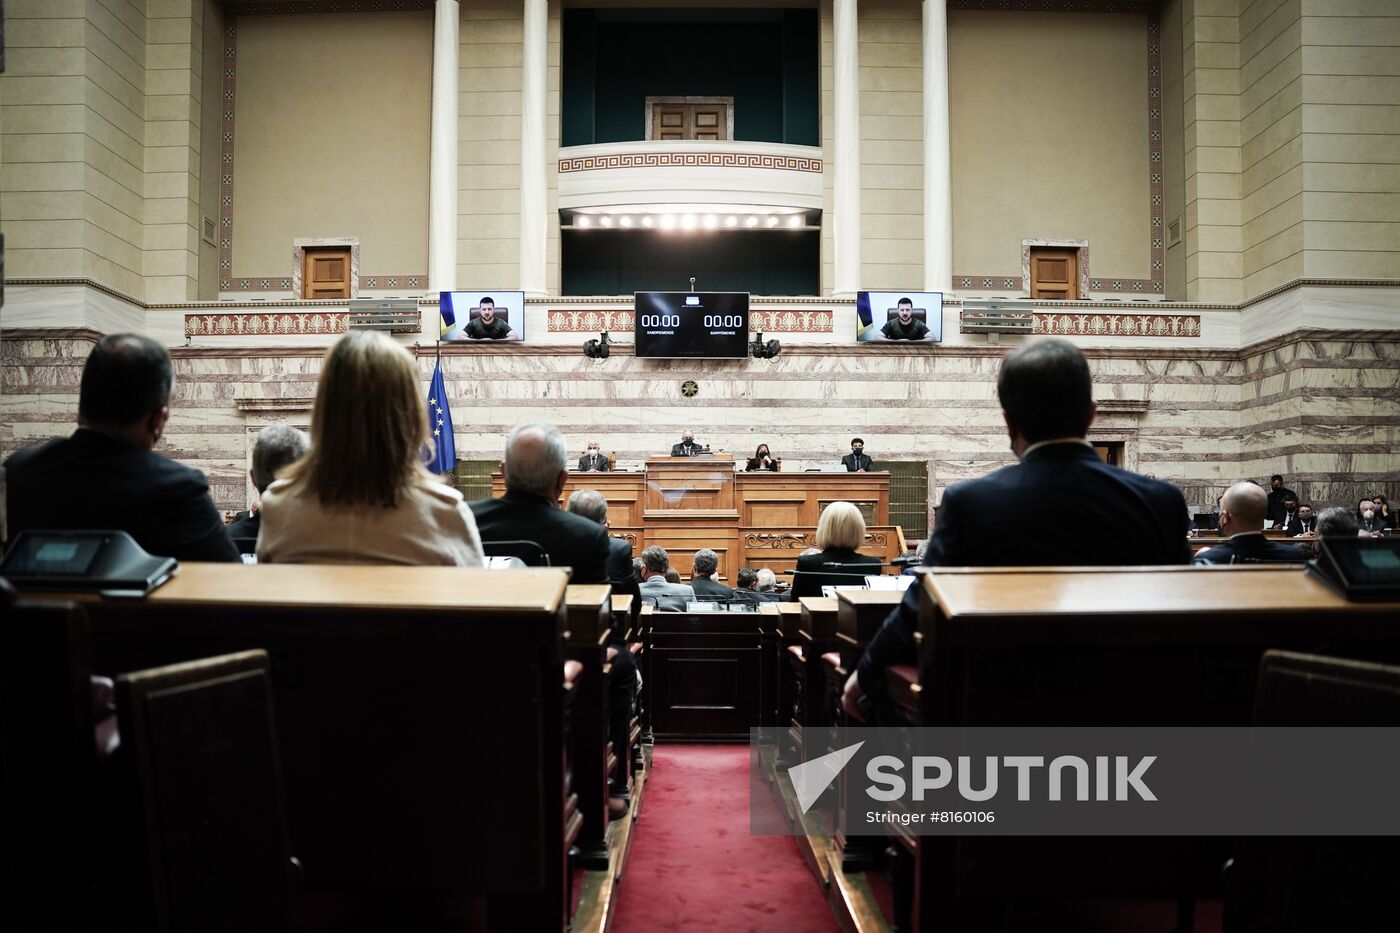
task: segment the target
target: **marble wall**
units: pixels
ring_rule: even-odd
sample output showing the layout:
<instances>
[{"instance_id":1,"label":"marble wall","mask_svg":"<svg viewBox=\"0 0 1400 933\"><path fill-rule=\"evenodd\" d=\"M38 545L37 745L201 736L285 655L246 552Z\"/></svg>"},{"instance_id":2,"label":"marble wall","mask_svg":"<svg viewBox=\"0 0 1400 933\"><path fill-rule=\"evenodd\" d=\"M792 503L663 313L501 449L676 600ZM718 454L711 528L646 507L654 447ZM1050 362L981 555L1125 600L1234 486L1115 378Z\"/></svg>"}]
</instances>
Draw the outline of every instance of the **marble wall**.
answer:
<instances>
[{"instance_id":1,"label":"marble wall","mask_svg":"<svg viewBox=\"0 0 1400 933\"><path fill-rule=\"evenodd\" d=\"M858 434L877 458L926 462L932 507L950 483L984 474L1011 461L993 384L1004 348L979 345L947 346L936 353L862 353L856 350L797 345L773 361L703 362L638 360L623 346L607 361L584 360L575 347L497 347L471 352L448 350L443 359L460 458L499 458L505 431L520 421L542 419L560 424L573 451L596 439L626 467L670 446L687 426L714 449L744 453L766 440L790 470L835 460ZM1311 331L1277 338L1240 350L1171 348L1130 350L1088 346L1101 410L1094 438L1123 442L1127 466L1182 485L1189 503L1205 505L1234 481L1283 473L1296 491L1316 504L1342 504L1374 491L1400 496L1400 333ZM220 508L244 507L249 446L259 427L274 420L307 425L322 350L285 346L175 348L176 396L162 451L206 471ZM91 331L7 331L3 344L5 415L0 424L0 450L8 451L71 431L82 363L97 335ZM435 362L426 347L419 360L425 386ZM687 379L699 386L694 398L680 392Z\"/></svg>"}]
</instances>

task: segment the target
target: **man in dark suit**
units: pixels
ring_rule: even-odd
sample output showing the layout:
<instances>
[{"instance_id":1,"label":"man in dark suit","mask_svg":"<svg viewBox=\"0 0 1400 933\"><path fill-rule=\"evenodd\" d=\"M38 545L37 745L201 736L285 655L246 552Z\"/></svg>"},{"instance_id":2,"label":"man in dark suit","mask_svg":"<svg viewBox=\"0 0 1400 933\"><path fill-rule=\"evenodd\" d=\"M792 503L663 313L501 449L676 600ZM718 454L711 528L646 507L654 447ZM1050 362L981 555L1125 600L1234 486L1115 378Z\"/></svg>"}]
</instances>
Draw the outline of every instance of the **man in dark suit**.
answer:
<instances>
[{"instance_id":1,"label":"man in dark suit","mask_svg":"<svg viewBox=\"0 0 1400 933\"><path fill-rule=\"evenodd\" d=\"M736 590L711 579L717 570L718 556L712 549L704 548L697 551L693 557L691 586L697 598L704 599L734 599Z\"/></svg>"},{"instance_id":2,"label":"man in dark suit","mask_svg":"<svg viewBox=\"0 0 1400 933\"><path fill-rule=\"evenodd\" d=\"M1298 501L1297 496L1293 491L1284 487L1282 475L1275 474L1271 477L1265 519L1281 524L1285 519L1285 500L1290 497L1295 503Z\"/></svg>"},{"instance_id":3,"label":"man in dark suit","mask_svg":"<svg viewBox=\"0 0 1400 933\"><path fill-rule=\"evenodd\" d=\"M671 450L671 456L684 456L689 457L699 455L702 451L701 447L695 443L694 438L693 431L687 428L683 432L681 442L674 445Z\"/></svg>"},{"instance_id":4,"label":"man in dark suit","mask_svg":"<svg viewBox=\"0 0 1400 933\"><path fill-rule=\"evenodd\" d=\"M309 438L304 432L284 423L265 426L258 434L252 454L252 465L249 475L260 497L281 471L302 457L309 447ZM254 553L260 528L260 512L255 503L254 508L238 513L228 528L228 533L241 553Z\"/></svg>"},{"instance_id":5,"label":"man in dark suit","mask_svg":"<svg viewBox=\"0 0 1400 933\"><path fill-rule=\"evenodd\" d=\"M609 551L606 564L606 573L615 593L629 593L635 597L633 604L634 616L640 605L639 580L636 576L633 565L632 545L626 540L608 535ZM567 503L567 511L601 526L606 530L611 529L607 514L607 501L599 491L590 489L579 489L571 494Z\"/></svg>"},{"instance_id":6,"label":"man in dark suit","mask_svg":"<svg viewBox=\"0 0 1400 933\"><path fill-rule=\"evenodd\" d=\"M577 470L582 471L604 472L611 470L608 458L600 454L598 442L589 442L586 454L579 459Z\"/></svg>"},{"instance_id":7,"label":"man in dark suit","mask_svg":"<svg viewBox=\"0 0 1400 933\"><path fill-rule=\"evenodd\" d=\"M873 462L871 458L864 453L864 441L860 438L853 438L851 442L851 453L840 460L848 472L866 472L870 470Z\"/></svg>"},{"instance_id":8,"label":"man in dark suit","mask_svg":"<svg viewBox=\"0 0 1400 933\"><path fill-rule=\"evenodd\" d=\"M86 360L81 381L77 429L71 436L17 452L6 460L8 522L10 538L27 529L120 530L129 533L146 552L185 561L237 561L239 556L212 501L204 474L153 452L168 420L174 370L168 352L154 340L134 334L115 334L101 339Z\"/></svg>"},{"instance_id":9,"label":"man in dark suit","mask_svg":"<svg viewBox=\"0 0 1400 933\"><path fill-rule=\"evenodd\" d=\"M1313 518L1310 505L1300 505L1291 495L1284 498L1284 518L1277 524L1286 536L1294 537L1311 532Z\"/></svg>"},{"instance_id":10,"label":"man in dark suit","mask_svg":"<svg viewBox=\"0 0 1400 933\"><path fill-rule=\"evenodd\" d=\"M1220 525L1222 535L1228 535L1229 539L1221 544L1201 551L1194 558L1196 564L1229 564L1255 562L1299 562L1304 560L1295 546L1268 540L1263 534L1264 517L1268 507L1267 496L1257 484L1243 481L1231 487L1222 498Z\"/></svg>"},{"instance_id":11,"label":"man in dark suit","mask_svg":"<svg viewBox=\"0 0 1400 933\"><path fill-rule=\"evenodd\" d=\"M1185 564L1191 559L1186 543L1188 514L1183 496L1175 486L1105 464L1084 439L1095 414L1090 370L1082 353L1068 341L1047 337L1007 353L996 385L1012 450L1021 461L982 478L951 486L944 493L925 561L935 566L1132 565ZM842 700L851 713L862 716L884 686L884 669L892 664L917 663L914 635L917 626L919 586L915 585L886 620L848 682ZM1038 530L1058 527L1067 513L1099 533L1070 540ZM1020 519L1015 528L987 518L1009 511Z\"/></svg>"},{"instance_id":12,"label":"man in dark suit","mask_svg":"<svg viewBox=\"0 0 1400 933\"><path fill-rule=\"evenodd\" d=\"M507 439L503 469L506 491L502 498L475 501L471 506L482 542L522 539L538 543L549 557L551 565L572 567L571 583L607 584L608 536L603 526L559 508L557 504L567 479L567 448L556 426L543 423L526 423L513 428Z\"/></svg>"}]
</instances>

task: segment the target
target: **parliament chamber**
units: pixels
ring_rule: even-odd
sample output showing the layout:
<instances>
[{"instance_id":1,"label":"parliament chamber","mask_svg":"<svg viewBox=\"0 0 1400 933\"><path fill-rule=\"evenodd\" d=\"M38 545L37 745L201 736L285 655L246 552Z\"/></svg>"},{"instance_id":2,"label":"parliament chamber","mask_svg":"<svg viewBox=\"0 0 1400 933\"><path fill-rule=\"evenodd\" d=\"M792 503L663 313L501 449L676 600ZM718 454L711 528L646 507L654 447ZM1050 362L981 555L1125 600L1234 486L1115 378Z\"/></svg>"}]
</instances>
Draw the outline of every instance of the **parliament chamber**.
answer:
<instances>
[{"instance_id":1,"label":"parliament chamber","mask_svg":"<svg viewBox=\"0 0 1400 933\"><path fill-rule=\"evenodd\" d=\"M1 926L22 931L779 931L1345 933L1400 930L1400 841L1381 807L1371 829L1326 831L1348 795L1278 777L1239 807L1267 814L1247 833L1225 816L1164 829L1126 807L1103 829L1104 797L1052 803L1099 830L1015 832L1010 770L994 803L1001 826L923 825L924 798L897 794L874 829L874 748L928 768L923 736L1158 734L1327 736L1390 747L1400 707L1400 4L1383 0L6 0L0 3L0 525L5 676L0 678Z\"/></svg>"}]
</instances>

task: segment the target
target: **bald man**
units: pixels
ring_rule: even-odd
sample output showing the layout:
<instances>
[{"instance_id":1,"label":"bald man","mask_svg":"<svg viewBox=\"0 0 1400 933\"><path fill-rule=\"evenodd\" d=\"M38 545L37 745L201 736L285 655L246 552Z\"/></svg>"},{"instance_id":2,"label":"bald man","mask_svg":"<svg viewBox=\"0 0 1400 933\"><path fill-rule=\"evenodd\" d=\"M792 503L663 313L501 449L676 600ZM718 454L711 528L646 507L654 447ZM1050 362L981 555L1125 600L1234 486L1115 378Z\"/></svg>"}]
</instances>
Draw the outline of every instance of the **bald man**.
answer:
<instances>
[{"instance_id":1,"label":"bald man","mask_svg":"<svg viewBox=\"0 0 1400 933\"><path fill-rule=\"evenodd\" d=\"M1222 498L1219 519L1220 533L1229 537L1228 541L1214 547L1204 549L1195 556L1194 562L1198 564L1224 564L1274 562L1300 562L1306 559L1294 547L1267 539L1263 533L1264 522L1269 506L1268 497L1262 488L1251 482L1240 482L1231 487Z\"/></svg>"}]
</instances>

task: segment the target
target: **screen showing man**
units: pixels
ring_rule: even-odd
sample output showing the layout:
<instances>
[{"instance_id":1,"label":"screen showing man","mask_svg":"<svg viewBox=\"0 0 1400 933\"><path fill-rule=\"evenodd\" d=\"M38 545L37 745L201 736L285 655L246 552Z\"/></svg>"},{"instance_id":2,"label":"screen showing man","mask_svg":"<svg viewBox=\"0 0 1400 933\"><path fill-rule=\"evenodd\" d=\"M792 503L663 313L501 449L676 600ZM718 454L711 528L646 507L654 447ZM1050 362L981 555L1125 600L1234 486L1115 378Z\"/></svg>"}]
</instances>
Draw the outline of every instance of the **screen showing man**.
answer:
<instances>
[{"instance_id":1,"label":"screen showing man","mask_svg":"<svg viewBox=\"0 0 1400 933\"><path fill-rule=\"evenodd\" d=\"M440 338L447 341L521 341L524 335L523 292L442 292L440 298Z\"/></svg>"},{"instance_id":2,"label":"screen showing man","mask_svg":"<svg viewBox=\"0 0 1400 933\"><path fill-rule=\"evenodd\" d=\"M857 314L858 340L862 342L941 342L942 322L942 294L936 293L858 292L857 297Z\"/></svg>"}]
</instances>

